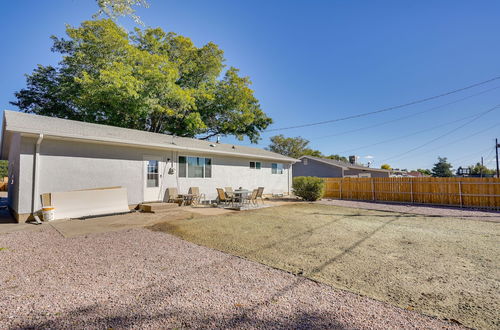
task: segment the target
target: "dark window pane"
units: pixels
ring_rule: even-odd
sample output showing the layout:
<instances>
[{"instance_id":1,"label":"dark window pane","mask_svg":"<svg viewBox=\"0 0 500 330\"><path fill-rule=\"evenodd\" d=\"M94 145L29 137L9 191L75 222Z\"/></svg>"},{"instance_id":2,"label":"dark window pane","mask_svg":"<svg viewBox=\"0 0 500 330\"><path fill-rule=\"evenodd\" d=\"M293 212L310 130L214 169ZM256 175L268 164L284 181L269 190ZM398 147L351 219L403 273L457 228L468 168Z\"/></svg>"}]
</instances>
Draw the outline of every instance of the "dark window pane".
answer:
<instances>
[{"instance_id":1,"label":"dark window pane","mask_svg":"<svg viewBox=\"0 0 500 330\"><path fill-rule=\"evenodd\" d=\"M250 162L250 168L253 169L255 168L255 162Z\"/></svg>"},{"instance_id":2,"label":"dark window pane","mask_svg":"<svg viewBox=\"0 0 500 330\"><path fill-rule=\"evenodd\" d=\"M189 157L187 158L188 168L188 177L193 178L203 178L204 174L204 158L196 157Z\"/></svg>"},{"instance_id":3,"label":"dark window pane","mask_svg":"<svg viewBox=\"0 0 500 330\"><path fill-rule=\"evenodd\" d=\"M211 178L212 174L211 167L211 158L205 158L205 177L207 178Z\"/></svg>"},{"instance_id":4,"label":"dark window pane","mask_svg":"<svg viewBox=\"0 0 500 330\"><path fill-rule=\"evenodd\" d=\"M261 162L256 162L256 169L261 169Z\"/></svg>"},{"instance_id":5,"label":"dark window pane","mask_svg":"<svg viewBox=\"0 0 500 330\"><path fill-rule=\"evenodd\" d=\"M184 156L179 156L179 177L186 177L186 157Z\"/></svg>"}]
</instances>

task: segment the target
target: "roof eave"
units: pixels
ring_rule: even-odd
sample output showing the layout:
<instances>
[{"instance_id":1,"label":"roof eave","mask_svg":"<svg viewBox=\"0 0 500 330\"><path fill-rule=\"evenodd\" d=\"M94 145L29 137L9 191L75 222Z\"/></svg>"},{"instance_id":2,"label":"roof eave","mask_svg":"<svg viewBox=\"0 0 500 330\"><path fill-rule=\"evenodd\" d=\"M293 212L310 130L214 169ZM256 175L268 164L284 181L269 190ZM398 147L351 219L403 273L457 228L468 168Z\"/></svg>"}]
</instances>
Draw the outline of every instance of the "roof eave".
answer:
<instances>
[{"instance_id":1,"label":"roof eave","mask_svg":"<svg viewBox=\"0 0 500 330\"><path fill-rule=\"evenodd\" d=\"M46 138L51 138L71 140L80 140L97 143L108 144L123 145L149 148L167 150L171 150L188 151L192 152L212 154L254 159L271 160L290 163L294 163L298 161L297 159L286 157L274 157L262 155L256 155L244 153L238 153L216 150L209 150L197 148L179 146L174 144L170 145L151 143L146 144L144 143L139 143L131 141L127 141L111 138L100 138L86 137L78 135L62 134L57 134L42 132L37 130L29 130L25 128L21 129L13 127L7 127L7 131L18 132L25 136L35 136L41 133L43 133Z\"/></svg>"}]
</instances>

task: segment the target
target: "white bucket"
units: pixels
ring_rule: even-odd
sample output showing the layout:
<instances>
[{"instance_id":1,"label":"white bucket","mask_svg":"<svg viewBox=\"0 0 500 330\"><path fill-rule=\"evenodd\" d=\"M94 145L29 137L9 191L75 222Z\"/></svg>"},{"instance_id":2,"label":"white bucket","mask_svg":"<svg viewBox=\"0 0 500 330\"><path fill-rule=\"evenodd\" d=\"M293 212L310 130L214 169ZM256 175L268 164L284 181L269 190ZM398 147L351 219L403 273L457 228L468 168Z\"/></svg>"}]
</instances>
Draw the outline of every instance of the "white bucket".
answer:
<instances>
[{"instance_id":1,"label":"white bucket","mask_svg":"<svg viewBox=\"0 0 500 330\"><path fill-rule=\"evenodd\" d=\"M42 212L43 220L46 221L50 221L55 220L55 208L50 206L48 206L42 208Z\"/></svg>"}]
</instances>

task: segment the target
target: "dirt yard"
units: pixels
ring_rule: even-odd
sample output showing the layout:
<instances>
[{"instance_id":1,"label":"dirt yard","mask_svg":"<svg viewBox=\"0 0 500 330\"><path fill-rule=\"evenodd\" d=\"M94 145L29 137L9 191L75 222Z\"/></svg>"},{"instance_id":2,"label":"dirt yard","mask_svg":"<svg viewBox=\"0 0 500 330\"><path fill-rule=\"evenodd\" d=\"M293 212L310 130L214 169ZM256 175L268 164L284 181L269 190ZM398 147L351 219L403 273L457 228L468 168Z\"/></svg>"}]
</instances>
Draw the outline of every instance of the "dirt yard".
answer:
<instances>
[{"instance_id":1,"label":"dirt yard","mask_svg":"<svg viewBox=\"0 0 500 330\"><path fill-rule=\"evenodd\" d=\"M172 233L184 239L310 278L333 286L393 304L397 306L454 321L473 328L491 329L500 327L500 262L498 258L500 254L500 224L493 222L358 209L316 204L295 204L219 216L161 223L154 225L150 229Z\"/></svg>"}]
</instances>

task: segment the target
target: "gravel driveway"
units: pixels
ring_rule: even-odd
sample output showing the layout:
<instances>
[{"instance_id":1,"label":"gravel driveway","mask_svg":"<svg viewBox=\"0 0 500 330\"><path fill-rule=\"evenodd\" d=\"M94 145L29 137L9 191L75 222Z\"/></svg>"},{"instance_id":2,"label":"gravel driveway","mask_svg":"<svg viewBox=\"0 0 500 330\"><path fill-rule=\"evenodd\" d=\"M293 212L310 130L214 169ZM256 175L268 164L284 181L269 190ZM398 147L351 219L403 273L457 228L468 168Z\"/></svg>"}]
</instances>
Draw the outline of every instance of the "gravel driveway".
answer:
<instances>
[{"instance_id":1,"label":"gravel driveway","mask_svg":"<svg viewBox=\"0 0 500 330\"><path fill-rule=\"evenodd\" d=\"M431 328L458 327L448 323L330 287L249 261L187 242L167 234L141 229L134 229L69 238L64 238L50 226L43 226L40 230L15 232L0 235L0 312L0 328L196 328L379 328Z\"/></svg>"}]
</instances>

